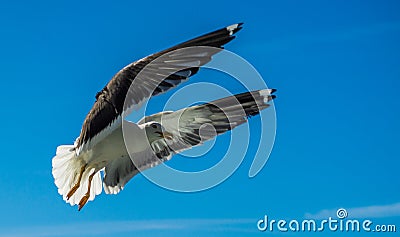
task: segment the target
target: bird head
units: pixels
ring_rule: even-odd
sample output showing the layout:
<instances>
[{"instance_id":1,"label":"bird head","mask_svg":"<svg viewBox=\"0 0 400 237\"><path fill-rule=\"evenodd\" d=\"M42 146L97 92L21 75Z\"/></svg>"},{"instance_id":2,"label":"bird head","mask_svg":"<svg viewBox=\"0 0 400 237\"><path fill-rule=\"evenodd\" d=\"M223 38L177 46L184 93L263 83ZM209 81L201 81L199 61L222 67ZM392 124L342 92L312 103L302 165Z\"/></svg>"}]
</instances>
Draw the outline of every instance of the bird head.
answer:
<instances>
[{"instance_id":1,"label":"bird head","mask_svg":"<svg viewBox=\"0 0 400 237\"><path fill-rule=\"evenodd\" d=\"M163 126L159 123L155 122L149 122L145 124L145 129L148 140L150 144L155 141L161 139L172 139L172 134L166 131L165 130Z\"/></svg>"}]
</instances>

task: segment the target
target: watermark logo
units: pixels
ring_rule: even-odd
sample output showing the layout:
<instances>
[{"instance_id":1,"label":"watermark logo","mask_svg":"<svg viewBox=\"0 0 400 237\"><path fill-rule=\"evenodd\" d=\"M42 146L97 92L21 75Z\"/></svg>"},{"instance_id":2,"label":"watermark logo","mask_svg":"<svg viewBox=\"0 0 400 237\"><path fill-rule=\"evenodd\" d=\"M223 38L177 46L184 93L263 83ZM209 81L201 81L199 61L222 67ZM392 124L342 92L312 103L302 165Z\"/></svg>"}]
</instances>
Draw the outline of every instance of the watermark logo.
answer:
<instances>
[{"instance_id":1,"label":"watermark logo","mask_svg":"<svg viewBox=\"0 0 400 237\"><path fill-rule=\"evenodd\" d=\"M337 232L388 232L390 233L397 232L396 225L392 224L375 224L372 220L366 219L361 220L357 219L352 219L348 218L348 214L347 210L343 208L339 208L336 213L336 217L329 217L320 220L312 219L295 220L295 219L290 220L280 219L271 219L266 215L262 218L257 221L257 229L262 232L272 232L276 231L281 232L322 232L326 231Z\"/></svg>"},{"instance_id":2,"label":"watermark logo","mask_svg":"<svg viewBox=\"0 0 400 237\"><path fill-rule=\"evenodd\" d=\"M343 208L339 208L336 213L337 217L341 219L343 219L347 217L348 215L347 211L345 211L347 210Z\"/></svg>"}]
</instances>

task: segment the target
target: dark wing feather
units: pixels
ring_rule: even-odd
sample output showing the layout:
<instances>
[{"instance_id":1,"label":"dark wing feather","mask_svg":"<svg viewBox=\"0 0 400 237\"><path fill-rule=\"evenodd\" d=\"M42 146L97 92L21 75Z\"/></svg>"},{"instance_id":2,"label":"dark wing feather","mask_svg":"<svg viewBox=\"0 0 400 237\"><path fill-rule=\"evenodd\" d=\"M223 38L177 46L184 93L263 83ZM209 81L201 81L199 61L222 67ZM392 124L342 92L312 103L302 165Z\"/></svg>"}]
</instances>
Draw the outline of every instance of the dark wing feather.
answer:
<instances>
[{"instance_id":1,"label":"dark wing feather","mask_svg":"<svg viewBox=\"0 0 400 237\"><path fill-rule=\"evenodd\" d=\"M96 143L90 140L104 130L109 133L121 123L121 116L123 112L135 106L140 106L140 103L150 97L166 91L176 86L198 72L199 67L210 61L212 56L223 49L223 45L235 38L234 34L241 29L241 23L232 25L190 40L149 56L130 64L118 72L111 80L96 96L96 102L86 117L82 127L81 133L76 142L75 146L80 150L89 148L84 146L88 146L89 141ZM133 81L135 83L128 95L128 91ZM217 48L195 47L195 46L209 46ZM125 99L128 97L127 102L124 107Z\"/></svg>"}]
</instances>

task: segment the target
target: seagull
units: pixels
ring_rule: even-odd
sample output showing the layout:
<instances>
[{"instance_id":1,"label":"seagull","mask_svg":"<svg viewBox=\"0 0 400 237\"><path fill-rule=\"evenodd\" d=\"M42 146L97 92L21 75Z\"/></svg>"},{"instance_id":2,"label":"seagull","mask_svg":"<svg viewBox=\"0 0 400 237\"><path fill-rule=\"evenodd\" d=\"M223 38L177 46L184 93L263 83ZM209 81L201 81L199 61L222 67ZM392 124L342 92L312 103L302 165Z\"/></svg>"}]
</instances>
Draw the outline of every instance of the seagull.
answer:
<instances>
[{"instance_id":1,"label":"seagull","mask_svg":"<svg viewBox=\"0 0 400 237\"><path fill-rule=\"evenodd\" d=\"M88 201L91 201L104 190L106 194L117 194L123 189L129 180L142 171L160 164L171 159L173 155L201 144L246 122L249 117L256 115L262 110L270 106L270 101L275 98L275 89L263 89L234 95L207 103L195 105L175 111L166 111L145 117L136 123L128 121L124 118L145 101L152 97L165 92L186 81L198 72L200 67L212 60L212 56L224 49L224 45L234 39L236 34L242 27L242 23L238 23L192 39L134 62L121 69L96 96L96 101L84 120L79 137L75 141L73 145L61 145L57 147L56 154L52 160L52 174L59 193L69 205L78 205L78 210L82 209ZM133 141L125 143L123 132L127 132L132 135Z\"/></svg>"}]
</instances>

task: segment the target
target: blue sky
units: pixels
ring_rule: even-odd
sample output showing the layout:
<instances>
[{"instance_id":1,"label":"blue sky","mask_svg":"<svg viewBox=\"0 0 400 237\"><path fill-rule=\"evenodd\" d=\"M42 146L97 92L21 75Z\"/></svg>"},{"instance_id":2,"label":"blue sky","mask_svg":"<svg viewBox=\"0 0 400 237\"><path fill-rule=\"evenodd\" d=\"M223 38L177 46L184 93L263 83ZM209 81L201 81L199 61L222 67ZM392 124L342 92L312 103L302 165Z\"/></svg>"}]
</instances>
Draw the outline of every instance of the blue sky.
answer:
<instances>
[{"instance_id":1,"label":"blue sky","mask_svg":"<svg viewBox=\"0 0 400 237\"><path fill-rule=\"evenodd\" d=\"M205 1L192 3L185 1L120 1L109 3L98 1L17 1L3 3L0 12L0 39L2 91L0 98L2 102L2 164L0 168L0 236L188 236L270 236L295 235L288 233L259 233L255 223L266 214L275 219L300 219L311 216L317 217L343 207L360 218L369 218L380 224L396 224L400 230L400 179L398 170L400 165L399 138L400 101L398 97L400 86L400 8L398 1L261 1L257 2ZM269 86L278 89L276 102L277 134L274 148L266 166L254 179L247 178L252 159L249 155L236 172L222 184L209 190L196 193L177 193L160 188L140 176L134 178L118 196L100 195L80 212L66 204L58 194L51 175L51 160L59 144L71 144L79 133L84 117L93 104L95 95L119 69L132 61L190 38L237 22L245 22L244 28L226 48L238 54L255 66ZM219 81L200 73L188 83ZM255 118L250 121L250 128L256 131L259 120ZM169 99L167 95L156 99L161 103ZM335 236L341 233L325 233L313 235ZM221 152L225 146L217 146L214 154ZM231 86L234 92L242 92L242 88ZM342 233L348 237L360 234ZM371 233L362 236L374 236L380 234ZM382 236L392 236L396 234L386 233ZM307 236L306 232L295 236Z\"/></svg>"}]
</instances>

